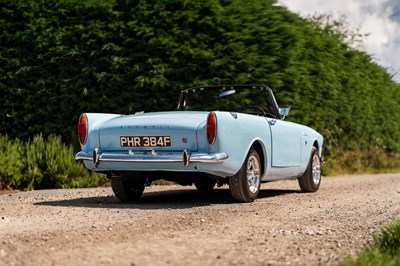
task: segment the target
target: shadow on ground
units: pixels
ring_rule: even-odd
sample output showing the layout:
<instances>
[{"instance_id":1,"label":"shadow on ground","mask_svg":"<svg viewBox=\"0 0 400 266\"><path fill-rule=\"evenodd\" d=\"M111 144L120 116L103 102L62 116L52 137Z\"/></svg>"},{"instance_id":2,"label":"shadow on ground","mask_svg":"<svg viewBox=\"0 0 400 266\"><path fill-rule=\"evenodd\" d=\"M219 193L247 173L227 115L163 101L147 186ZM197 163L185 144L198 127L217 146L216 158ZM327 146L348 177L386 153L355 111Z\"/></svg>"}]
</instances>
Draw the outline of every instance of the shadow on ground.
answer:
<instances>
[{"instance_id":1,"label":"shadow on ground","mask_svg":"<svg viewBox=\"0 0 400 266\"><path fill-rule=\"evenodd\" d=\"M112 195L107 196L85 197L53 201L45 201L34 203L34 205L73 207L100 208L109 208L122 209L126 208L147 209L164 209L168 208L175 209L182 209L189 208L212 205L213 204L241 204L233 202L229 189L217 189L207 192L202 192L195 190L182 189L182 190L161 191L155 192L144 192L143 196L136 202L128 203L120 203L117 198ZM282 196L287 194L300 193L300 190L261 190L259 195L258 200L265 198L277 197Z\"/></svg>"}]
</instances>

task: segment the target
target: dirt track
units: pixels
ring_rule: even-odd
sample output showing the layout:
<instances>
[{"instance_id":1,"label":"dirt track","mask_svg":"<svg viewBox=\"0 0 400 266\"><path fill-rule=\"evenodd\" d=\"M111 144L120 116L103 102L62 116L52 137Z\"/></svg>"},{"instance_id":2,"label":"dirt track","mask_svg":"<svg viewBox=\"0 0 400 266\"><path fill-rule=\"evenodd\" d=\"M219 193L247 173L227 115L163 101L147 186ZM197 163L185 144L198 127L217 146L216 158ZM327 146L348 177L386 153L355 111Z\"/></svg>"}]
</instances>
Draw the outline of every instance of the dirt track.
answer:
<instances>
[{"instance_id":1,"label":"dirt track","mask_svg":"<svg viewBox=\"0 0 400 266\"><path fill-rule=\"evenodd\" d=\"M263 184L260 198L252 204L233 204L226 186L209 193L197 192L194 187L166 186L153 186L146 189L141 202L134 204L121 204L112 195L111 188L33 191L0 196L0 265L232 265L336 265L338 258L361 249L388 219L395 217L400 218L400 174L324 177L319 192L311 194L300 193L297 181L289 181Z\"/></svg>"}]
</instances>

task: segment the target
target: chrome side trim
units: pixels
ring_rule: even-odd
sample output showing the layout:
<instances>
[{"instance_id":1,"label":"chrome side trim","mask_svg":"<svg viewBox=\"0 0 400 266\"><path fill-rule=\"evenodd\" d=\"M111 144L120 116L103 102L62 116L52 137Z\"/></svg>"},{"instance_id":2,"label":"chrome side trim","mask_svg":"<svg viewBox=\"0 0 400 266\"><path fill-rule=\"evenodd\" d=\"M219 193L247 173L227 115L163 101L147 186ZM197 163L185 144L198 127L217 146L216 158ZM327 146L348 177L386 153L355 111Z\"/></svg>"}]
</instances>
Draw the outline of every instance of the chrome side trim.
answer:
<instances>
[{"instance_id":1,"label":"chrome side trim","mask_svg":"<svg viewBox=\"0 0 400 266\"><path fill-rule=\"evenodd\" d=\"M118 153L100 152L98 149L95 154L82 151L78 152L75 157L76 160L85 160L92 161L96 166L102 162L115 162L138 163L182 163L187 166L191 163L216 163L221 162L229 158L228 154L224 153L210 153L212 154L194 153L190 154L186 149L183 153L171 152L159 152L151 151L153 152Z\"/></svg>"}]
</instances>

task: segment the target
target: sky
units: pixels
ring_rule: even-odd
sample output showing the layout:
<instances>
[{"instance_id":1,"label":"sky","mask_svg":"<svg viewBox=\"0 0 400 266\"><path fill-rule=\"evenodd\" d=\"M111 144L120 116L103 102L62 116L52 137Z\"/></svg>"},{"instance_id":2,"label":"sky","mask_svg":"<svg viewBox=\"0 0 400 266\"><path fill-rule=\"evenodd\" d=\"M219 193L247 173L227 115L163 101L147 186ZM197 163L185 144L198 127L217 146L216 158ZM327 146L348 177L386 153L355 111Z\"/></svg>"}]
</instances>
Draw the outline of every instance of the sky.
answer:
<instances>
[{"instance_id":1,"label":"sky","mask_svg":"<svg viewBox=\"0 0 400 266\"><path fill-rule=\"evenodd\" d=\"M328 14L332 16L336 19L344 18L350 29L356 31L359 29L360 34L368 34L356 48L365 51L372 56L375 62L387 69L389 73L393 74L395 80L400 83L400 0L278 0L279 4L286 7L290 10L304 16L322 14Z\"/></svg>"}]
</instances>

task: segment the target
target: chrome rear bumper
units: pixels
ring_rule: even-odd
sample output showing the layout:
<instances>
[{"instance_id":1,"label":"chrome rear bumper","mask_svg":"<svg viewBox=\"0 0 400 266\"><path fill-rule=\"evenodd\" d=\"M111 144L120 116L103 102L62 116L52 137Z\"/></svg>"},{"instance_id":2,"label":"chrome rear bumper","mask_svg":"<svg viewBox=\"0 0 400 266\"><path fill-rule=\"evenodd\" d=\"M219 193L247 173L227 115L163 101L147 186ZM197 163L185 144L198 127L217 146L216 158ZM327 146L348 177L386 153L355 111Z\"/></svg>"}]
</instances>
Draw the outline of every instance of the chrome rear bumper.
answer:
<instances>
[{"instance_id":1,"label":"chrome rear bumper","mask_svg":"<svg viewBox=\"0 0 400 266\"><path fill-rule=\"evenodd\" d=\"M138 163L182 163L186 166L189 166L190 163L216 163L221 162L229 158L228 154L224 153L209 153L211 154L195 153L191 154L189 151L185 150L181 154L174 152L157 152L153 151L139 152L117 153L102 152L96 149L92 153L88 153L83 151L78 152L75 157L76 160L85 160L92 161L96 166L103 162L115 162Z\"/></svg>"}]
</instances>

